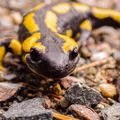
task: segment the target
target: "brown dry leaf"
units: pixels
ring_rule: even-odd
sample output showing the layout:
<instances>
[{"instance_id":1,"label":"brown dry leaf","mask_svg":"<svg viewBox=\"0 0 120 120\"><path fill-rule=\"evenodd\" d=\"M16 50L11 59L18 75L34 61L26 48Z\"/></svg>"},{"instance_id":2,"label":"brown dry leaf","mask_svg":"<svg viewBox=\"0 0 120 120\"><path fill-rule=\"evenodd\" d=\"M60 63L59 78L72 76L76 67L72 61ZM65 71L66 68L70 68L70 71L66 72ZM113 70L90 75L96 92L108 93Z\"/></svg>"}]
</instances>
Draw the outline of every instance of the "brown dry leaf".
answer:
<instances>
[{"instance_id":1,"label":"brown dry leaf","mask_svg":"<svg viewBox=\"0 0 120 120\"><path fill-rule=\"evenodd\" d=\"M52 112L53 117L60 120L79 120L70 116L59 114L61 113Z\"/></svg>"}]
</instances>

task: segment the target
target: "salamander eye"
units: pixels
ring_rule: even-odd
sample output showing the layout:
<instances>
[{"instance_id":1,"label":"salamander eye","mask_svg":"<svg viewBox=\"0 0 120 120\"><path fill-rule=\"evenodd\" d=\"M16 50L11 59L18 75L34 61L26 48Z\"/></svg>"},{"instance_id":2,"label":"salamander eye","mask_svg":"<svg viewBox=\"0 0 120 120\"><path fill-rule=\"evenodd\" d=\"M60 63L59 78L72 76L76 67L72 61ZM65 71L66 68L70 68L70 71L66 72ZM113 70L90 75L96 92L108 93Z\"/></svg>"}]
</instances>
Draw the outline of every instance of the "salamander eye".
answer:
<instances>
[{"instance_id":1,"label":"salamander eye","mask_svg":"<svg viewBox=\"0 0 120 120\"><path fill-rule=\"evenodd\" d=\"M33 47L30 51L30 55L32 60L37 62L38 61L40 60L40 54L38 50L34 48Z\"/></svg>"},{"instance_id":2,"label":"salamander eye","mask_svg":"<svg viewBox=\"0 0 120 120\"><path fill-rule=\"evenodd\" d=\"M70 53L70 59L73 60L77 57L79 53L77 48L74 48Z\"/></svg>"}]
</instances>

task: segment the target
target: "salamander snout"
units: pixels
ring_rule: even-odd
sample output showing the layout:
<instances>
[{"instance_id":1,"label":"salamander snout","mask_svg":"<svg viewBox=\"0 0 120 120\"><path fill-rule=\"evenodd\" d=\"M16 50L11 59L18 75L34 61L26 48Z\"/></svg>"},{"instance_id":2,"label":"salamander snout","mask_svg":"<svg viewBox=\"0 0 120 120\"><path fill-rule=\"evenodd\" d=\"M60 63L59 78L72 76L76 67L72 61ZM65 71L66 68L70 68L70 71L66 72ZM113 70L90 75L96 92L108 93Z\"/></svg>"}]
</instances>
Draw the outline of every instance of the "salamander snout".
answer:
<instances>
[{"instance_id":1,"label":"salamander snout","mask_svg":"<svg viewBox=\"0 0 120 120\"><path fill-rule=\"evenodd\" d=\"M75 48L74 50L67 53L62 52L58 52L57 50L50 51L50 50L49 48L49 52L44 53L39 50L40 49L35 48L31 48L30 52L26 57L26 62L29 68L35 73L41 76L49 78L59 78L64 77L71 73L74 69L79 59L78 51Z\"/></svg>"}]
</instances>

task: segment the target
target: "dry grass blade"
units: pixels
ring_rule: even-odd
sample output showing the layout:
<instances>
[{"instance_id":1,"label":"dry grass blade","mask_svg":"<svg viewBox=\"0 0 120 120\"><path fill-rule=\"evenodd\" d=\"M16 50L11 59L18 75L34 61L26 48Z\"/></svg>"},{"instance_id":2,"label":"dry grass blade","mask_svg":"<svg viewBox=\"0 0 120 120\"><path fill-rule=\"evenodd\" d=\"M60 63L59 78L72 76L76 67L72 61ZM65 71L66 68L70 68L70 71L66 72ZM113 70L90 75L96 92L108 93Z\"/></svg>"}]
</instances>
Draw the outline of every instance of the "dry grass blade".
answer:
<instances>
[{"instance_id":1,"label":"dry grass blade","mask_svg":"<svg viewBox=\"0 0 120 120\"><path fill-rule=\"evenodd\" d=\"M86 64L80 67L77 67L74 72L74 73L78 73L83 70L88 69L88 68L97 66L102 65L108 62L113 61L113 58L110 57L99 61L91 62L93 63Z\"/></svg>"},{"instance_id":2,"label":"dry grass blade","mask_svg":"<svg viewBox=\"0 0 120 120\"><path fill-rule=\"evenodd\" d=\"M78 119L68 116L60 114L61 113L52 112L53 117L60 120L78 120Z\"/></svg>"}]
</instances>

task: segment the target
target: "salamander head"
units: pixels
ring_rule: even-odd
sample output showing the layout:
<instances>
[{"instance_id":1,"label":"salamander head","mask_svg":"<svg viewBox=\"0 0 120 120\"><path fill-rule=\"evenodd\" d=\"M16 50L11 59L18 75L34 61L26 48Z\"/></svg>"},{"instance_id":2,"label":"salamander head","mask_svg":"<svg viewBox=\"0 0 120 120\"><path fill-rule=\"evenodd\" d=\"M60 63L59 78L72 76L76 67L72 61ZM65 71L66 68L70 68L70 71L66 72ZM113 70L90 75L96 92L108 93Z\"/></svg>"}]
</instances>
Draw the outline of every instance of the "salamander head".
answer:
<instances>
[{"instance_id":1,"label":"salamander head","mask_svg":"<svg viewBox=\"0 0 120 120\"><path fill-rule=\"evenodd\" d=\"M42 52L41 50L34 46L31 49L29 54L27 54L26 58L26 62L28 66L32 71L41 76L43 76L49 78L59 78L64 77L71 73L74 69L75 68L78 61L79 60L78 49L75 45L71 44L71 50L65 51L63 49L63 45L65 48L65 43L62 39L61 41L62 38L50 36L50 37L45 38L42 43L45 47L45 52Z\"/></svg>"}]
</instances>

